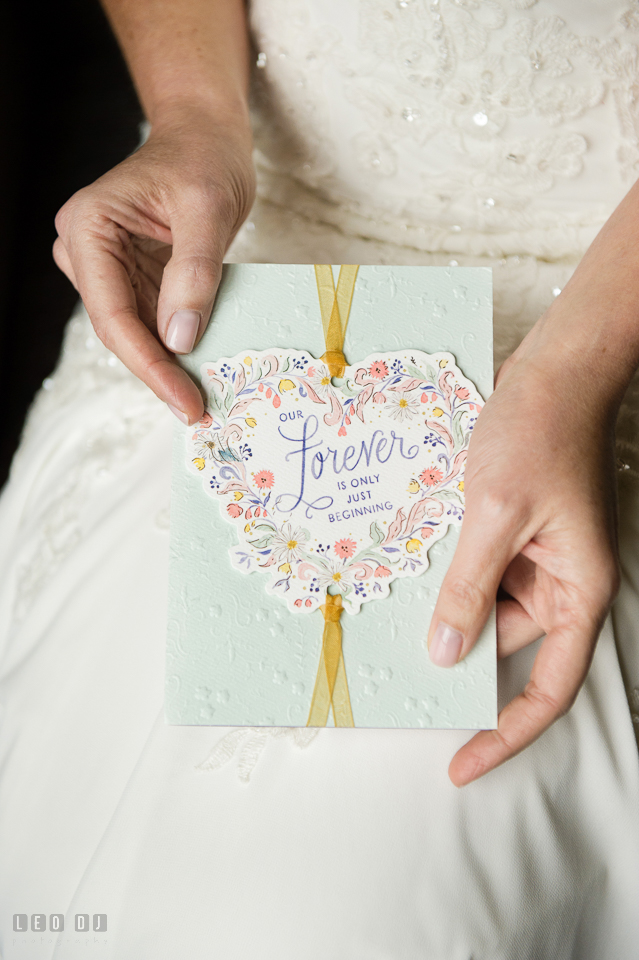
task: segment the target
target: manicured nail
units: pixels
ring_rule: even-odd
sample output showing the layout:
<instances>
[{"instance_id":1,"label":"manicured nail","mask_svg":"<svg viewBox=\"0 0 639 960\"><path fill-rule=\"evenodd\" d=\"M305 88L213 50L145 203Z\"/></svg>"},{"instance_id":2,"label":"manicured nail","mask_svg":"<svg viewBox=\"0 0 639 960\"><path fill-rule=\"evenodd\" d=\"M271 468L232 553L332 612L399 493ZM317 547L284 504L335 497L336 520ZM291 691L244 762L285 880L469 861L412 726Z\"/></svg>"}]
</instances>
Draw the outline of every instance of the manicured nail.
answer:
<instances>
[{"instance_id":1,"label":"manicured nail","mask_svg":"<svg viewBox=\"0 0 639 960\"><path fill-rule=\"evenodd\" d=\"M193 348L200 323L200 314L192 310L178 310L173 315L168 326L166 344L171 351L178 354L189 354Z\"/></svg>"},{"instance_id":2,"label":"manicured nail","mask_svg":"<svg viewBox=\"0 0 639 960\"><path fill-rule=\"evenodd\" d=\"M185 413L184 413L174 406L167 403L167 405L171 412L184 424L188 425L188 418Z\"/></svg>"},{"instance_id":3,"label":"manicured nail","mask_svg":"<svg viewBox=\"0 0 639 960\"><path fill-rule=\"evenodd\" d=\"M431 641L429 652L430 659L434 664L444 667L450 667L457 663L463 642L463 636L459 631L440 621L437 627Z\"/></svg>"}]
</instances>

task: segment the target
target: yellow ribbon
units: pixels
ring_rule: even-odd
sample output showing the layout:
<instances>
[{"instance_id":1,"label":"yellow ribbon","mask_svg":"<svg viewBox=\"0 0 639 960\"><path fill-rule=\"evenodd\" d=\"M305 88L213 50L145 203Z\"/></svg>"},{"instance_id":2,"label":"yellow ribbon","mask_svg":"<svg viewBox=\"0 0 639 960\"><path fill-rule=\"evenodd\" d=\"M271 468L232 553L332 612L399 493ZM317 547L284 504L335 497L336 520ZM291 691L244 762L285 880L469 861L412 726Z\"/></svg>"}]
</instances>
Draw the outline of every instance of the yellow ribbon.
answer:
<instances>
[{"instance_id":1,"label":"yellow ribbon","mask_svg":"<svg viewBox=\"0 0 639 960\"><path fill-rule=\"evenodd\" d=\"M343 377L346 362L343 351L344 339L349 318L354 288L359 265L341 265L336 289L331 265L315 265L315 271L326 347L326 351L321 358L328 366L331 377Z\"/></svg>"},{"instance_id":2,"label":"yellow ribbon","mask_svg":"<svg viewBox=\"0 0 639 960\"><path fill-rule=\"evenodd\" d=\"M354 723L349 694L342 649L342 631L340 620L342 609L342 599L340 595L327 594L325 604L320 607L324 617L324 627L321 657L314 688L307 726L326 726L330 709L332 708L335 727L354 727Z\"/></svg>"},{"instance_id":3,"label":"yellow ribbon","mask_svg":"<svg viewBox=\"0 0 639 960\"><path fill-rule=\"evenodd\" d=\"M342 596L326 594L326 603L320 607L324 617L324 627L321 653L307 726L326 726L332 708L335 727L354 727L354 723L342 650L342 631L340 620L342 609ZM358 265L341 265L336 288L331 265L315 265L315 270L326 349L321 359L328 365L330 377L343 377L346 364L343 347L358 269Z\"/></svg>"}]
</instances>

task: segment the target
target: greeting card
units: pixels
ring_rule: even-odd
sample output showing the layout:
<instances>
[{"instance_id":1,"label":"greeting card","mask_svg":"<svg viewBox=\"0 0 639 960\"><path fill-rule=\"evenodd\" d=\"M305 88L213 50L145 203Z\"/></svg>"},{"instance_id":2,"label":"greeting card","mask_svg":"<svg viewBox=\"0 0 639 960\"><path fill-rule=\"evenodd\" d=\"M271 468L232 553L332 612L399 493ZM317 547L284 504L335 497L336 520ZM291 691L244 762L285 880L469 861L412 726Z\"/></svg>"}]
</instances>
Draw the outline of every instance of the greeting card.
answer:
<instances>
[{"instance_id":1,"label":"greeting card","mask_svg":"<svg viewBox=\"0 0 639 960\"><path fill-rule=\"evenodd\" d=\"M211 322L199 346L183 363L202 389L207 410L193 428L176 427L173 473L166 712L169 723L236 725L492 728L496 721L494 618L469 656L452 669L432 666L424 643L435 600L456 543L464 509L464 469L473 428L492 385L491 273L480 268L230 265L225 269Z\"/></svg>"}]
</instances>

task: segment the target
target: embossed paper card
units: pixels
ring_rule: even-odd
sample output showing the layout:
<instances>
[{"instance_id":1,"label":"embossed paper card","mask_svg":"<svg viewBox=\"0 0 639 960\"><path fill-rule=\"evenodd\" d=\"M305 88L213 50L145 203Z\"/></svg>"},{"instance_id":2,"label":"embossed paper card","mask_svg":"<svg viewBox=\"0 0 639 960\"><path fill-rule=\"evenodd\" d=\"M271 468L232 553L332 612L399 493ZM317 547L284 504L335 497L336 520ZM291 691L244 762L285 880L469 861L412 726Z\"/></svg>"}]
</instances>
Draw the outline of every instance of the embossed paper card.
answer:
<instances>
[{"instance_id":1,"label":"embossed paper card","mask_svg":"<svg viewBox=\"0 0 639 960\"><path fill-rule=\"evenodd\" d=\"M176 427L173 469L166 704L167 722L182 724L460 728L488 728L496 726L495 626L493 617L469 657L452 669L437 668L429 660L425 640L437 594L455 547L464 509L464 468L473 427L492 386L492 291L490 270L451 267L227 265L211 321L197 349L181 361L202 388L207 412L193 428Z\"/></svg>"}]
</instances>

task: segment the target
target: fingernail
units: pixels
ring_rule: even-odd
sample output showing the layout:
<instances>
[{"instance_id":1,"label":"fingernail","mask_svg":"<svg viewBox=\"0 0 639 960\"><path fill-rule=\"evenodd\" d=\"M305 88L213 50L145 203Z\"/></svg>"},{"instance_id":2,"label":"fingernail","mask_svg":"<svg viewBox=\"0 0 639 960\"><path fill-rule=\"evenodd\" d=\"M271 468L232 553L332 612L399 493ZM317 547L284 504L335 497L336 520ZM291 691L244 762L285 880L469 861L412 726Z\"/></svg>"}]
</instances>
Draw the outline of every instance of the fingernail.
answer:
<instances>
[{"instance_id":1,"label":"fingernail","mask_svg":"<svg viewBox=\"0 0 639 960\"><path fill-rule=\"evenodd\" d=\"M431 641L429 652L430 659L436 665L444 667L450 667L457 663L463 642L463 636L459 631L440 621L437 627Z\"/></svg>"},{"instance_id":2,"label":"fingernail","mask_svg":"<svg viewBox=\"0 0 639 960\"><path fill-rule=\"evenodd\" d=\"M168 327L166 341L168 347L173 353L184 354L190 353L194 345L200 322L200 314L192 310L178 310L173 314Z\"/></svg>"},{"instance_id":3,"label":"fingernail","mask_svg":"<svg viewBox=\"0 0 639 960\"><path fill-rule=\"evenodd\" d=\"M181 411L173 405L167 403L169 410L184 424L188 425L188 418L185 413Z\"/></svg>"}]
</instances>

